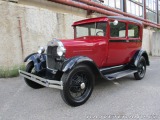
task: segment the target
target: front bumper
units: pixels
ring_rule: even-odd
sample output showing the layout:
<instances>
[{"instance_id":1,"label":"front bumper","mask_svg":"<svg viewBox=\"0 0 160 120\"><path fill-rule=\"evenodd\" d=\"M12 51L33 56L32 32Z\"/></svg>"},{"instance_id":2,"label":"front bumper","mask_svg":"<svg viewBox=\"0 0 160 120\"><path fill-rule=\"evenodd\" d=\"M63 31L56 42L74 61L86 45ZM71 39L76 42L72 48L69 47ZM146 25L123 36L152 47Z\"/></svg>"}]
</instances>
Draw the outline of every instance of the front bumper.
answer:
<instances>
[{"instance_id":1,"label":"front bumper","mask_svg":"<svg viewBox=\"0 0 160 120\"><path fill-rule=\"evenodd\" d=\"M30 73L20 70L19 69L19 74L25 78L27 78L27 79L37 83L46 87L54 88L58 89L63 90L63 85L62 81L53 80L49 80L44 78L39 77Z\"/></svg>"}]
</instances>

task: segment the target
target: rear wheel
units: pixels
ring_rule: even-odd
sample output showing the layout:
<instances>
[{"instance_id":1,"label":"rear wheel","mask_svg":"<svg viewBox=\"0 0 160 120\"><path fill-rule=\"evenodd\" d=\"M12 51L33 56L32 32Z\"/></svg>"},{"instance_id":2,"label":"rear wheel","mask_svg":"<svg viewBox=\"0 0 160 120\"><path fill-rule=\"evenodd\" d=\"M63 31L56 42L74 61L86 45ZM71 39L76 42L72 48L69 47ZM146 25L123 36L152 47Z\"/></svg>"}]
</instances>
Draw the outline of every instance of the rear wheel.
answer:
<instances>
[{"instance_id":1,"label":"rear wheel","mask_svg":"<svg viewBox=\"0 0 160 120\"><path fill-rule=\"evenodd\" d=\"M41 85L30 80L26 78L24 78L25 81L27 85L31 87L32 88L36 89L45 87ZM26 67L26 72L31 73L36 75L36 73L33 62L31 62L27 64Z\"/></svg>"},{"instance_id":2,"label":"rear wheel","mask_svg":"<svg viewBox=\"0 0 160 120\"><path fill-rule=\"evenodd\" d=\"M134 76L136 80L140 80L144 78L146 71L146 62L144 57L142 56L139 60L137 67L137 71L138 70L135 74L134 72Z\"/></svg>"},{"instance_id":3,"label":"rear wheel","mask_svg":"<svg viewBox=\"0 0 160 120\"><path fill-rule=\"evenodd\" d=\"M95 78L91 70L88 66L84 65L78 65L72 70L68 73L64 73L62 76L61 80L63 81L63 90L61 90L61 95L64 101L68 104L72 106L78 106L84 104L89 98L92 93L94 85L94 78Z\"/></svg>"}]
</instances>

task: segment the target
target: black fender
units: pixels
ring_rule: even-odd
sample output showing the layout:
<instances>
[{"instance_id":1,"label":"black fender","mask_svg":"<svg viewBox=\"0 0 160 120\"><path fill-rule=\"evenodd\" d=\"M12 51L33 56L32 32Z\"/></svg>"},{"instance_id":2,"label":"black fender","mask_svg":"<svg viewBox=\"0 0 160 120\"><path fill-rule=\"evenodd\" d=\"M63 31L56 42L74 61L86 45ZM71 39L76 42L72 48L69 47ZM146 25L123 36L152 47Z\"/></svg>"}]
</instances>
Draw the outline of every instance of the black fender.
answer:
<instances>
[{"instance_id":1,"label":"black fender","mask_svg":"<svg viewBox=\"0 0 160 120\"><path fill-rule=\"evenodd\" d=\"M29 55L24 59L24 62L26 62L33 59L30 57L36 54L39 54L37 53L33 53Z\"/></svg>"},{"instance_id":2,"label":"black fender","mask_svg":"<svg viewBox=\"0 0 160 120\"><path fill-rule=\"evenodd\" d=\"M131 64L137 67L138 63L139 60L142 55L144 57L146 61L146 65L148 65L149 67L150 63L149 58L147 52L146 51L141 49L142 50L138 50L133 57L131 61Z\"/></svg>"},{"instance_id":3,"label":"black fender","mask_svg":"<svg viewBox=\"0 0 160 120\"><path fill-rule=\"evenodd\" d=\"M71 71L73 69L74 69L75 66L79 64L84 64L89 66L95 75L101 75L101 74L97 66L92 59L89 58L85 56L78 56L71 58L65 61L62 66L61 71L65 73Z\"/></svg>"},{"instance_id":4,"label":"black fender","mask_svg":"<svg viewBox=\"0 0 160 120\"><path fill-rule=\"evenodd\" d=\"M34 63L35 70L38 72L42 70L42 66L45 67L46 65L41 65L45 63L46 64L45 60L46 62L46 55L44 54L33 53L29 55L24 59L24 63L25 62L29 61Z\"/></svg>"}]
</instances>

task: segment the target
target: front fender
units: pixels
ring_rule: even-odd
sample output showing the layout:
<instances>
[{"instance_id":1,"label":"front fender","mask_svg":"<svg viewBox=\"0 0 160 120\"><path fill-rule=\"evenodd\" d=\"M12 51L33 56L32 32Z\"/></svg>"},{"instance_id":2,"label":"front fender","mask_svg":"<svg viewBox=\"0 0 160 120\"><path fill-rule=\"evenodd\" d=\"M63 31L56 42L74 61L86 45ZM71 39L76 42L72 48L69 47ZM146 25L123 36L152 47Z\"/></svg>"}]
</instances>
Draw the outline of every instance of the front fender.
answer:
<instances>
[{"instance_id":1,"label":"front fender","mask_svg":"<svg viewBox=\"0 0 160 120\"><path fill-rule=\"evenodd\" d=\"M93 60L87 57L83 56L77 56L72 58L71 58L67 60L63 63L62 68L61 67L62 72L67 72L73 69L74 67L75 66L81 63L84 64L86 64L93 67L98 70L97 66L96 65Z\"/></svg>"},{"instance_id":2,"label":"front fender","mask_svg":"<svg viewBox=\"0 0 160 120\"><path fill-rule=\"evenodd\" d=\"M24 62L31 61L34 63L35 70L38 72L41 71L42 67L42 65L46 60L46 56L47 55L43 54L34 53L29 55L24 59Z\"/></svg>"},{"instance_id":3,"label":"front fender","mask_svg":"<svg viewBox=\"0 0 160 120\"><path fill-rule=\"evenodd\" d=\"M71 58L65 61L62 66L61 71L65 73L70 72L73 68L74 70L74 67L80 64L82 64L86 65L90 67L94 75L97 77L99 76L105 79L105 78L101 72L100 73L99 69L92 59L89 58L84 56L77 56L72 58Z\"/></svg>"},{"instance_id":4,"label":"front fender","mask_svg":"<svg viewBox=\"0 0 160 120\"><path fill-rule=\"evenodd\" d=\"M31 61L33 59L32 56L37 54L39 53L33 53L29 55L24 59L24 62Z\"/></svg>"}]
</instances>

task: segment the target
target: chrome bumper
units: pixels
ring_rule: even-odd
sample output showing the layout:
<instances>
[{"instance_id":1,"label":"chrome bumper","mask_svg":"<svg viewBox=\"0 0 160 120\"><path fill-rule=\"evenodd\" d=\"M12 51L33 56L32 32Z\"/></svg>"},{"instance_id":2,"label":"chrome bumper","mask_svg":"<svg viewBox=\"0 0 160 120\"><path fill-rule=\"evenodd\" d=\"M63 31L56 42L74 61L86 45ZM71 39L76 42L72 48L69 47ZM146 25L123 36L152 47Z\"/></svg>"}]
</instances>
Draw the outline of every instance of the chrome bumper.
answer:
<instances>
[{"instance_id":1,"label":"chrome bumper","mask_svg":"<svg viewBox=\"0 0 160 120\"><path fill-rule=\"evenodd\" d=\"M27 72L20 70L19 69L19 74L25 78L27 78L27 79L37 83L46 87L55 88L63 90L61 89L63 89L63 85L62 81L50 80L42 78Z\"/></svg>"}]
</instances>

